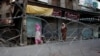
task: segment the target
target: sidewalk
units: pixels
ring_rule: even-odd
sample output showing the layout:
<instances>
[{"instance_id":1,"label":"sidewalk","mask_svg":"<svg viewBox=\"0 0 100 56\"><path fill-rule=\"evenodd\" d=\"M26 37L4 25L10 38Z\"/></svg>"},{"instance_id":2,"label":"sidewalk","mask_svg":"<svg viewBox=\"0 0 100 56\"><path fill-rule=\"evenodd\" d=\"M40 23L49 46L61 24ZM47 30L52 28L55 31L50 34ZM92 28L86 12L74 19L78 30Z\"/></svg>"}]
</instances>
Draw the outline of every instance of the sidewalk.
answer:
<instances>
[{"instance_id":1,"label":"sidewalk","mask_svg":"<svg viewBox=\"0 0 100 56\"><path fill-rule=\"evenodd\" d=\"M61 42L49 43L41 45L34 45L23 47L14 47L10 48L4 47L0 47L0 56L100 56L100 52L99 54L100 50L100 43L99 45L100 41L100 40L84 40L80 41L75 41L70 44L70 42L65 41L67 42Z\"/></svg>"}]
</instances>

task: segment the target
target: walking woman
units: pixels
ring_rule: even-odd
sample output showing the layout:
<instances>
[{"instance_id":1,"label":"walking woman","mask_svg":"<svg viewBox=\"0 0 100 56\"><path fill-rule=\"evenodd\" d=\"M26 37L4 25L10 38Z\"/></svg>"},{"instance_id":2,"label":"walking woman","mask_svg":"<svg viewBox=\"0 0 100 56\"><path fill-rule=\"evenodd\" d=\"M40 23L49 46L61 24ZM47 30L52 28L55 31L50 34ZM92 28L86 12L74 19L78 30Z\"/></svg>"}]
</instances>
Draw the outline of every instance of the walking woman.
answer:
<instances>
[{"instance_id":1,"label":"walking woman","mask_svg":"<svg viewBox=\"0 0 100 56\"><path fill-rule=\"evenodd\" d=\"M62 35L62 40L65 41L66 39L67 28L65 23L62 23L61 31Z\"/></svg>"}]
</instances>

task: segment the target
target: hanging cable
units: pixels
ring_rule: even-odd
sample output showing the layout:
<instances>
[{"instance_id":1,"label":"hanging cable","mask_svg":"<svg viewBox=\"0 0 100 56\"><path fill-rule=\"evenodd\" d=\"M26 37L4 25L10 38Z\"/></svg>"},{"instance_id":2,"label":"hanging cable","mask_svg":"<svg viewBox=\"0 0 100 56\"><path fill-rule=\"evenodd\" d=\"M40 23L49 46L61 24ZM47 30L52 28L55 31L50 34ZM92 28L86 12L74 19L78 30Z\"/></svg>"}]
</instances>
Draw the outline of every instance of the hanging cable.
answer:
<instances>
[{"instance_id":1,"label":"hanging cable","mask_svg":"<svg viewBox=\"0 0 100 56\"><path fill-rule=\"evenodd\" d=\"M0 18L1 19L16 19L24 17L22 16L17 16L15 17L10 17Z\"/></svg>"}]
</instances>

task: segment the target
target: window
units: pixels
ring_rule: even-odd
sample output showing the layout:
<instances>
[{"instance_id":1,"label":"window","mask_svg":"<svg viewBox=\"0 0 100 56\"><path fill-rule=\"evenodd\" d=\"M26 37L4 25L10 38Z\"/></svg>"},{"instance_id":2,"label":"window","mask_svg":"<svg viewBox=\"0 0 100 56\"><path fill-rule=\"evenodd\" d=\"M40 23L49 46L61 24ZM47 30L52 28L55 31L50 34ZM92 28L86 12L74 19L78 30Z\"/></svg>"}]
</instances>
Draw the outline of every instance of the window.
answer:
<instances>
[{"instance_id":1,"label":"window","mask_svg":"<svg viewBox=\"0 0 100 56\"><path fill-rule=\"evenodd\" d=\"M32 1L37 2L48 3L48 0L29 0Z\"/></svg>"},{"instance_id":2,"label":"window","mask_svg":"<svg viewBox=\"0 0 100 56\"><path fill-rule=\"evenodd\" d=\"M73 9L73 0L65 0L65 4L66 8L71 9Z\"/></svg>"},{"instance_id":3,"label":"window","mask_svg":"<svg viewBox=\"0 0 100 56\"><path fill-rule=\"evenodd\" d=\"M99 1L100 1L100 0L96 0Z\"/></svg>"},{"instance_id":4,"label":"window","mask_svg":"<svg viewBox=\"0 0 100 56\"><path fill-rule=\"evenodd\" d=\"M10 0L10 2L15 2L15 0Z\"/></svg>"},{"instance_id":5,"label":"window","mask_svg":"<svg viewBox=\"0 0 100 56\"><path fill-rule=\"evenodd\" d=\"M1 14L0 17L1 19Z\"/></svg>"},{"instance_id":6,"label":"window","mask_svg":"<svg viewBox=\"0 0 100 56\"><path fill-rule=\"evenodd\" d=\"M52 0L52 5L56 6L60 6L60 0Z\"/></svg>"},{"instance_id":7,"label":"window","mask_svg":"<svg viewBox=\"0 0 100 56\"><path fill-rule=\"evenodd\" d=\"M0 7L1 9L1 5L2 5L0 2Z\"/></svg>"},{"instance_id":8,"label":"window","mask_svg":"<svg viewBox=\"0 0 100 56\"><path fill-rule=\"evenodd\" d=\"M33 1L37 1L39 0L35 0Z\"/></svg>"},{"instance_id":9,"label":"window","mask_svg":"<svg viewBox=\"0 0 100 56\"><path fill-rule=\"evenodd\" d=\"M6 13L6 17L10 17L10 13Z\"/></svg>"},{"instance_id":10,"label":"window","mask_svg":"<svg viewBox=\"0 0 100 56\"><path fill-rule=\"evenodd\" d=\"M97 8L100 9L100 0L98 1L97 2Z\"/></svg>"},{"instance_id":11,"label":"window","mask_svg":"<svg viewBox=\"0 0 100 56\"><path fill-rule=\"evenodd\" d=\"M48 0L37 0L43 2L48 3Z\"/></svg>"},{"instance_id":12,"label":"window","mask_svg":"<svg viewBox=\"0 0 100 56\"><path fill-rule=\"evenodd\" d=\"M3 0L0 0L1 3Z\"/></svg>"}]
</instances>

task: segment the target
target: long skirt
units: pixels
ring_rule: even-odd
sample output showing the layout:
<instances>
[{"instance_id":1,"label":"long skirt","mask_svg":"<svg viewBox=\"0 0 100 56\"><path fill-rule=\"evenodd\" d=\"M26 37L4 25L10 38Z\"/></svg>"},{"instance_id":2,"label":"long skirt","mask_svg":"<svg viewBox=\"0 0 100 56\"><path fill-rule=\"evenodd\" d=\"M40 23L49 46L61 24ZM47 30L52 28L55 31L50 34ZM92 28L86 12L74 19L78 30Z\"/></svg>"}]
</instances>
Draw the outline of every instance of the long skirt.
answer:
<instances>
[{"instance_id":1,"label":"long skirt","mask_svg":"<svg viewBox=\"0 0 100 56\"><path fill-rule=\"evenodd\" d=\"M63 33L62 36L62 40L64 40L65 42L66 38L66 33Z\"/></svg>"}]
</instances>

